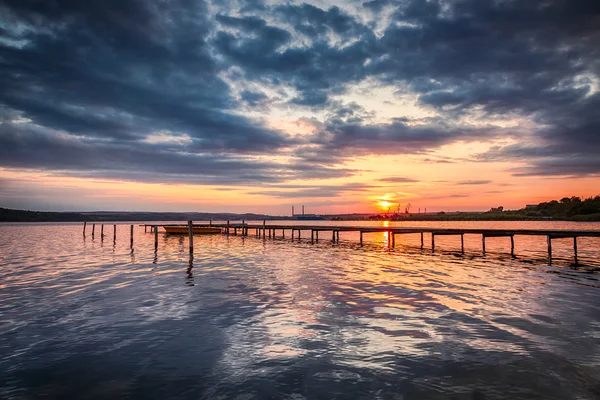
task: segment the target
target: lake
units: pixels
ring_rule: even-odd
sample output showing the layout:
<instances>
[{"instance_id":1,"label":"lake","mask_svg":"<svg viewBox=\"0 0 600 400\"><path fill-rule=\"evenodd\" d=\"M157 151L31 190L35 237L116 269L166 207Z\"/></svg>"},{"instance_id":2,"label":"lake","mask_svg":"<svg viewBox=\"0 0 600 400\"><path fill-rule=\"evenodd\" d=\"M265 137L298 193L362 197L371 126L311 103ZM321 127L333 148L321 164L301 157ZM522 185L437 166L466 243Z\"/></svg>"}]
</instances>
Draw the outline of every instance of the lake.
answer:
<instances>
[{"instance_id":1,"label":"lake","mask_svg":"<svg viewBox=\"0 0 600 400\"><path fill-rule=\"evenodd\" d=\"M389 250L385 233L365 234L365 246L358 246L358 234L340 232L340 243L331 244L331 235L323 233L318 243L310 244L310 233L303 232L304 240L276 239L219 235L195 236L193 260L189 258L187 237L160 234L158 251L154 252L154 236L136 225L133 249L129 245L129 224L117 224L117 242L112 242L112 224L104 226L107 237L101 240L97 223L95 238L82 236L82 224L0 224L0 399L99 399L110 398L155 399L600 399L600 239L578 239L580 266L573 267L572 239L553 240L553 260L549 264L545 237L515 236L515 257L511 257L509 238L487 238L485 255L481 253L481 236L465 235L465 254L460 253L460 237L436 237L436 249L420 248L420 235L398 235L395 248ZM544 222L392 222L390 226L421 226L520 229L600 229L600 223ZM337 224L380 226L382 222L338 222ZM304 221L295 223L333 225L330 221Z\"/></svg>"}]
</instances>

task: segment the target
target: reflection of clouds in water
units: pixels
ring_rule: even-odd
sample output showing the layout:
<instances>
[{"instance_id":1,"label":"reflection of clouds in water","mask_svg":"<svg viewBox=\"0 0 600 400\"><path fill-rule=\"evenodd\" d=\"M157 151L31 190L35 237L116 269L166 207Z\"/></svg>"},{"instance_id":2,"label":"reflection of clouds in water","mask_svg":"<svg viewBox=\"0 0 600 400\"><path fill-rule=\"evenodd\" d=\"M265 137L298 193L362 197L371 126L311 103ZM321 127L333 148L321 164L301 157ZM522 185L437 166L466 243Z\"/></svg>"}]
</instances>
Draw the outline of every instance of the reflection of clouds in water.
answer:
<instances>
[{"instance_id":1,"label":"reflection of clouds in water","mask_svg":"<svg viewBox=\"0 0 600 400\"><path fill-rule=\"evenodd\" d=\"M0 345L14 350L12 357L24 375L33 356L47 360L68 358L82 351L104 358L94 360L107 369L122 360L130 360L137 375L154 377L131 385L138 388L155 381L166 387L187 378L194 382L208 382L205 389L216 396L231 397L256 387L273 386L260 395L275 397L289 390L319 397L332 392L347 393L351 384L355 396L392 398L391 393L404 393L407 398L447 398L451 393L470 396L477 390L490 390L490 398L542 393L558 398L566 393L579 393L587 399L599 364L597 345L600 315L597 276L579 271L492 257L482 258L399 248L390 253L379 244L361 248L321 241L318 245L277 240L233 237L197 237L192 271L185 238L161 235L155 265L153 236L136 232L135 263L131 263L128 237L119 235L114 249L92 240L81 241L80 226L43 226L10 228L0 227L7 241L0 242L0 254L3 258L0 327L11 330L11 335L0 335ZM544 382L546 368L552 368L563 384L557 387ZM501 377L490 383L489 376Z\"/></svg>"}]
</instances>

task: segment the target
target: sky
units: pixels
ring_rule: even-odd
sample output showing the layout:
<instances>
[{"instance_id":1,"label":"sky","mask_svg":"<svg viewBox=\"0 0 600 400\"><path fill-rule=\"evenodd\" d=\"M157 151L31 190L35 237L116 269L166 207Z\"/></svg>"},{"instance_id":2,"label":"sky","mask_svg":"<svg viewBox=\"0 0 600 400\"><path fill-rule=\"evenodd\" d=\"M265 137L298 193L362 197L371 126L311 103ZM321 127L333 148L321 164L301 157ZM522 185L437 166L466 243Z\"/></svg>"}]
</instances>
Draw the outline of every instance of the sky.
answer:
<instances>
[{"instance_id":1,"label":"sky","mask_svg":"<svg viewBox=\"0 0 600 400\"><path fill-rule=\"evenodd\" d=\"M251 212L284 215L304 204L308 213L374 212L410 206L412 212L483 210L499 206L510 209L566 196L588 197L600 194L600 2L591 0L397 0L285 2L260 1L132 0L1 0L0 5L0 207L57 211L73 210Z\"/></svg>"}]
</instances>

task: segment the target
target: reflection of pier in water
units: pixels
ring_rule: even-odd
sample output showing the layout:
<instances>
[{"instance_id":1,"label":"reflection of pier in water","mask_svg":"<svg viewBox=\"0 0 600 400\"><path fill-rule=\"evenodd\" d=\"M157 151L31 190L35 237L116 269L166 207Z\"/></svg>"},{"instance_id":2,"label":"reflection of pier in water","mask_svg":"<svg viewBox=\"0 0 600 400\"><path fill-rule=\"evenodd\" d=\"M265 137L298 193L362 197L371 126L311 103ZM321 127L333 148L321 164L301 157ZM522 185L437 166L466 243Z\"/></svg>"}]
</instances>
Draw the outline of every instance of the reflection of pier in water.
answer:
<instances>
[{"instance_id":1,"label":"reflection of pier in water","mask_svg":"<svg viewBox=\"0 0 600 400\"><path fill-rule=\"evenodd\" d=\"M291 233L291 239L301 240L303 231L310 231L310 243L319 242L319 232L331 232L331 239L333 243L339 242L340 232L354 232L359 233L359 244L363 245L363 235L371 233L382 233L386 235L389 248L395 248L396 235L416 234L420 235L421 249L425 246L425 234L431 237L431 250L435 252L435 237L440 236L460 236L461 250L464 254L464 235L480 235L482 239L482 248L484 255L486 251L486 238L492 238L505 237L510 239L510 254L514 257L515 236L541 236L547 238L548 259L552 260L552 240L573 238L574 263L578 264L578 254L577 239L581 237L591 237L600 238L600 230L553 230L531 229L493 229L459 228L402 227L380 226L344 226L271 224L267 225L265 220L260 224L250 224L243 221L239 223L211 223L195 223L188 221L186 234L189 238L190 267L193 261L193 229L201 227L219 228L223 234L229 235L252 236L265 239L286 238L286 231ZM145 233L150 227L150 232L154 233L154 239L155 250L158 246L158 227L173 226L183 226L179 224L143 224ZM130 244L133 248L133 225L131 225L130 234ZM116 225L112 239L116 241ZM84 237L86 233L86 226L84 222ZM94 235L94 224L92 230L92 238ZM103 237L104 229L102 225L101 230Z\"/></svg>"}]
</instances>

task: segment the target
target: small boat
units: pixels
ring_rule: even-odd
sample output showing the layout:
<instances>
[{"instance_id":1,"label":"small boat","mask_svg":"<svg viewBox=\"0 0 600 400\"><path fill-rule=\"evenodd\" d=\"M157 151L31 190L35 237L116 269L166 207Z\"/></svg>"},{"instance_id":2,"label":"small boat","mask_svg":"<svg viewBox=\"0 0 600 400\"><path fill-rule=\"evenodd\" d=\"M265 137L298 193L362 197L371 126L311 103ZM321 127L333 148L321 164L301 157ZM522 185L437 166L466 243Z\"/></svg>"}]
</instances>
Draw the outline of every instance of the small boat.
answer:
<instances>
[{"instance_id":1,"label":"small boat","mask_svg":"<svg viewBox=\"0 0 600 400\"><path fill-rule=\"evenodd\" d=\"M221 233L221 228L215 227L207 227L193 226L192 231L193 229L193 234L216 234ZM166 232L170 234L188 234L189 230L188 226L184 225L178 226L163 226Z\"/></svg>"}]
</instances>

